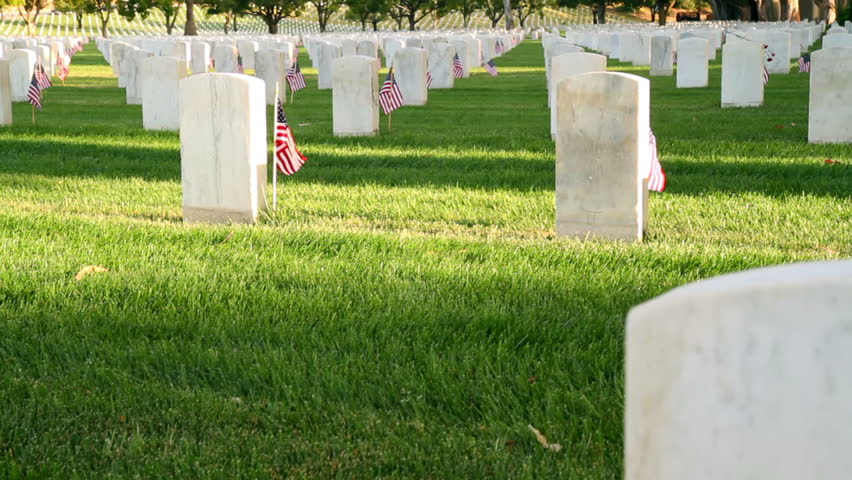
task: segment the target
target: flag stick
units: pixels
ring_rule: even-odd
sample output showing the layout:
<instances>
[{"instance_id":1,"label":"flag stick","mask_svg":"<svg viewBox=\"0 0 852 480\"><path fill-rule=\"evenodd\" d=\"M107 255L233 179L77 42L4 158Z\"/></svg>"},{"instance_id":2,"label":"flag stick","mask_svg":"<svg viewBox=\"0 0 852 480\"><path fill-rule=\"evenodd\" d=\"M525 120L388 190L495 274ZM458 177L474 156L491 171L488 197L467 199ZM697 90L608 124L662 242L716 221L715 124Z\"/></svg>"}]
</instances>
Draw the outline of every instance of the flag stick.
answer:
<instances>
[{"instance_id":1,"label":"flag stick","mask_svg":"<svg viewBox=\"0 0 852 480\"><path fill-rule=\"evenodd\" d=\"M273 107L273 159L272 163L273 173L273 211L277 211L277 169L275 153L275 140L277 132L277 116L278 102L280 102L280 84L276 82L275 89L275 103ZM286 90L285 92L285 100L286 98Z\"/></svg>"},{"instance_id":2,"label":"flag stick","mask_svg":"<svg viewBox=\"0 0 852 480\"><path fill-rule=\"evenodd\" d=\"M294 91L291 87L291 102L289 103L293 104L294 103L295 89ZM286 93L285 94L286 96Z\"/></svg>"},{"instance_id":3,"label":"flag stick","mask_svg":"<svg viewBox=\"0 0 852 480\"><path fill-rule=\"evenodd\" d=\"M273 172L273 211L277 211L277 166L274 157L273 153L273 166L272 164Z\"/></svg>"},{"instance_id":4,"label":"flag stick","mask_svg":"<svg viewBox=\"0 0 852 480\"><path fill-rule=\"evenodd\" d=\"M388 114L388 129L390 132L391 128L391 124L392 112Z\"/></svg>"},{"instance_id":5,"label":"flag stick","mask_svg":"<svg viewBox=\"0 0 852 480\"><path fill-rule=\"evenodd\" d=\"M32 124L35 125L35 107L33 104L32 109Z\"/></svg>"}]
</instances>

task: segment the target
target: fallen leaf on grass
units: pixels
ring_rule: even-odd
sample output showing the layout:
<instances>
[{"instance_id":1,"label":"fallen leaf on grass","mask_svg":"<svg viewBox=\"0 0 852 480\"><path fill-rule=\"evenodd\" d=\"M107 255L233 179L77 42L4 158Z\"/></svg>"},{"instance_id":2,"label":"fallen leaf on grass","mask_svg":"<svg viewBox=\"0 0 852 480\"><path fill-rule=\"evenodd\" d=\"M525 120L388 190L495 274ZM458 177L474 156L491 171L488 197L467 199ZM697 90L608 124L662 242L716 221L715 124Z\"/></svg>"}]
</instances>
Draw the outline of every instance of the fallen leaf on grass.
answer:
<instances>
[{"instance_id":1,"label":"fallen leaf on grass","mask_svg":"<svg viewBox=\"0 0 852 480\"><path fill-rule=\"evenodd\" d=\"M529 383L536 383L538 380L538 376L532 376L527 379Z\"/></svg>"},{"instance_id":2,"label":"fallen leaf on grass","mask_svg":"<svg viewBox=\"0 0 852 480\"><path fill-rule=\"evenodd\" d=\"M790 124L790 126L795 127L797 124L793 122L793 123Z\"/></svg>"},{"instance_id":3,"label":"fallen leaf on grass","mask_svg":"<svg viewBox=\"0 0 852 480\"><path fill-rule=\"evenodd\" d=\"M301 123L297 124L301 127L304 126L308 126L313 124L309 122L310 123Z\"/></svg>"},{"instance_id":4,"label":"fallen leaf on grass","mask_svg":"<svg viewBox=\"0 0 852 480\"><path fill-rule=\"evenodd\" d=\"M225 238L218 242L217 244L220 245L228 242L233 236L234 232L232 231L230 231Z\"/></svg>"},{"instance_id":5,"label":"fallen leaf on grass","mask_svg":"<svg viewBox=\"0 0 852 480\"><path fill-rule=\"evenodd\" d=\"M75 275L75 280L79 281L90 274L95 273L106 272L110 271L107 268L95 265L91 265L83 268Z\"/></svg>"},{"instance_id":6,"label":"fallen leaf on grass","mask_svg":"<svg viewBox=\"0 0 852 480\"><path fill-rule=\"evenodd\" d=\"M548 440L541 432L531 425L528 425L528 427L535 435L537 440L541 445L547 449L557 452L561 450L562 446L557 443L549 443Z\"/></svg>"},{"instance_id":7,"label":"fallen leaf on grass","mask_svg":"<svg viewBox=\"0 0 852 480\"><path fill-rule=\"evenodd\" d=\"M786 127L783 125L775 125L774 128L778 129L782 129Z\"/></svg>"},{"instance_id":8,"label":"fallen leaf on grass","mask_svg":"<svg viewBox=\"0 0 852 480\"><path fill-rule=\"evenodd\" d=\"M828 253L833 255L837 253L836 251L830 248L826 247L819 246L818 248L822 249L823 250Z\"/></svg>"},{"instance_id":9,"label":"fallen leaf on grass","mask_svg":"<svg viewBox=\"0 0 852 480\"><path fill-rule=\"evenodd\" d=\"M827 164L842 164L842 162L833 160L834 159L829 158L825 160L826 165Z\"/></svg>"}]
</instances>

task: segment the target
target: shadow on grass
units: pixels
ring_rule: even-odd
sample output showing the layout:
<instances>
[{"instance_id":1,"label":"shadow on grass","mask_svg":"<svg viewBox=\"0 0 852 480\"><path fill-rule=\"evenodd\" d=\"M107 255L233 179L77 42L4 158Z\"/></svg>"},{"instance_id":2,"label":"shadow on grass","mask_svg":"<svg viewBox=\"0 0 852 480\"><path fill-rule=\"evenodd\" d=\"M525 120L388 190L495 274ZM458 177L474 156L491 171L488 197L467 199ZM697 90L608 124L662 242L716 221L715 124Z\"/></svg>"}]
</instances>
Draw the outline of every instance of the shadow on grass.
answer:
<instances>
[{"instance_id":1,"label":"shadow on grass","mask_svg":"<svg viewBox=\"0 0 852 480\"><path fill-rule=\"evenodd\" d=\"M319 183L343 185L426 186L497 190L548 191L554 188L554 163L546 158L514 158L511 151L489 150L483 149L474 153L456 153L446 150L437 155L415 152L377 155L367 147L359 151L313 154L305 168L288 181L299 183ZM717 192L736 194L755 193L771 196L787 196L791 194L805 194L843 198L850 197L849 186L852 182L852 168L845 164L827 164L823 162L788 163L795 158L772 157L771 161L720 162L673 159L666 163L671 194L705 195ZM132 148L89 144L50 143L46 144L13 140L4 142L4 157L0 165L0 173L29 174L58 177L63 176L115 178L139 178L151 181L180 181L180 154L176 149L147 147Z\"/></svg>"}]
</instances>

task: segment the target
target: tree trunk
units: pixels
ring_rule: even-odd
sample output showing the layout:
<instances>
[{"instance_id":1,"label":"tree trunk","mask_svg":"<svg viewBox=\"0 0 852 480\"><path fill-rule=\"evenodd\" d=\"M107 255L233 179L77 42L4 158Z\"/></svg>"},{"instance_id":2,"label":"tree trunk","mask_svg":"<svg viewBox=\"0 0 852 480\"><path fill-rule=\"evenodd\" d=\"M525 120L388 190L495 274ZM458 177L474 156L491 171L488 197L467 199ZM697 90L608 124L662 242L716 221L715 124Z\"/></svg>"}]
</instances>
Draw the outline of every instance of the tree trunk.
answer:
<instances>
[{"instance_id":1,"label":"tree trunk","mask_svg":"<svg viewBox=\"0 0 852 480\"><path fill-rule=\"evenodd\" d=\"M197 35L197 26L195 21L194 12L194 0L185 0L186 10L186 21L184 31L184 35L189 36L193 36Z\"/></svg>"},{"instance_id":2,"label":"tree trunk","mask_svg":"<svg viewBox=\"0 0 852 480\"><path fill-rule=\"evenodd\" d=\"M504 6L504 12L506 29L509 30L513 29L513 22L512 7L511 0L503 0ZM521 21L521 26L523 26L523 21Z\"/></svg>"},{"instance_id":3,"label":"tree trunk","mask_svg":"<svg viewBox=\"0 0 852 480\"><path fill-rule=\"evenodd\" d=\"M83 28L82 24L83 20L83 14L80 12L75 12L75 15L77 23L77 29L81 31L82 31Z\"/></svg>"},{"instance_id":4,"label":"tree trunk","mask_svg":"<svg viewBox=\"0 0 852 480\"><path fill-rule=\"evenodd\" d=\"M465 29L469 28L469 24L471 15L469 14L465 15L463 12L463 28Z\"/></svg>"},{"instance_id":5,"label":"tree trunk","mask_svg":"<svg viewBox=\"0 0 852 480\"><path fill-rule=\"evenodd\" d=\"M601 24L605 24L606 22L606 5L605 0L599 0L597 1L598 9L598 23Z\"/></svg>"},{"instance_id":6,"label":"tree trunk","mask_svg":"<svg viewBox=\"0 0 852 480\"><path fill-rule=\"evenodd\" d=\"M365 31L366 31L366 19L362 18L361 21L361 26L362 32Z\"/></svg>"},{"instance_id":7,"label":"tree trunk","mask_svg":"<svg viewBox=\"0 0 852 480\"><path fill-rule=\"evenodd\" d=\"M372 21L371 19L372 28L373 26L373 31L376 32L377 30L378 20L374 19Z\"/></svg>"},{"instance_id":8,"label":"tree trunk","mask_svg":"<svg viewBox=\"0 0 852 480\"><path fill-rule=\"evenodd\" d=\"M234 14L233 17L232 26L233 24L233 32L238 32L238 17L240 17L236 14Z\"/></svg>"},{"instance_id":9,"label":"tree trunk","mask_svg":"<svg viewBox=\"0 0 852 480\"><path fill-rule=\"evenodd\" d=\"M271 34L277 34L278 32L278 22L276 22L272 20L267 20L268 29L268 33Z\"/></svg>"},{"instance_id":10,"label":"tree trunk","mask_svg":"<svg viewBox=\"0 0 852 480\"><path fill-rule=\"evenodd\" d=\"M496 28L497 24L499 21L499 19L492 19L491 22L491 27L492 29Z\"/></svg>"},{"instance_id":11,"label":"tree trunk","mask_svg":"<svg viewBox=\"0 0 852 480\"><path fill-rule=\"evenodd\" d=\"M409 27L409 31L415 31L416 29L416 17L415 19L416 12L413 12L408 15Z\"/></svg>"}]
</instances>

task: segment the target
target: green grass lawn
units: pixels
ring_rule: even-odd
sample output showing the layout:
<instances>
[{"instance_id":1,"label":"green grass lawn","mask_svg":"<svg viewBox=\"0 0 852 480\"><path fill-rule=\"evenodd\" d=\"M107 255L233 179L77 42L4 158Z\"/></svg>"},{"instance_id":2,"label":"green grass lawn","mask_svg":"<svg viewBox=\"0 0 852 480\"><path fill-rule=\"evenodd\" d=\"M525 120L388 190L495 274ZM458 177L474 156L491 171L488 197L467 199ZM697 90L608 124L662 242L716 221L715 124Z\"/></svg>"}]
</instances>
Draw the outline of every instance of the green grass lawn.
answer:
<instances>
[{"instance_id":1,"label":"green grass lawn","mask_svg":"<svg viewBox=\"0 0 852 480\"><path fill-rule=\"evenodd\" d=\"M554 146L550 139L541 43L527 41L496 62L502 73L495 79L480 70L450 90L431 90L428 107L404 107L393 114L393 130L371 139L331 137L331 90L317 91L314 70L306 69L309 88L298 93L287 113L308 163L296 176L280 179L278 209L255 226L182 224L179 134L142 131L141 107L124 105L124 94L92 44L74 59L68 84L45 91L45 108L32 127L29 104L14 104L16 124L0 133L0 477L242 478L619 478L622 472L623 324L630 307L685 283L727 272L780 263L852 257L852 145L807 145L808 75L774 75L767 86L765 107L720 110L720 64L712 63L709 89L674 89L674 77L652 78L652 123L669 181L667 192L651 194L648 239L638 244L562 239L554 236ZM526 425L530 424L564 448L558 453L540 447ZM76 282L75 273L88 264L110 269ZM646 76L649 70L611 62L610 68Z\"/></svg>"}]
</instances>

